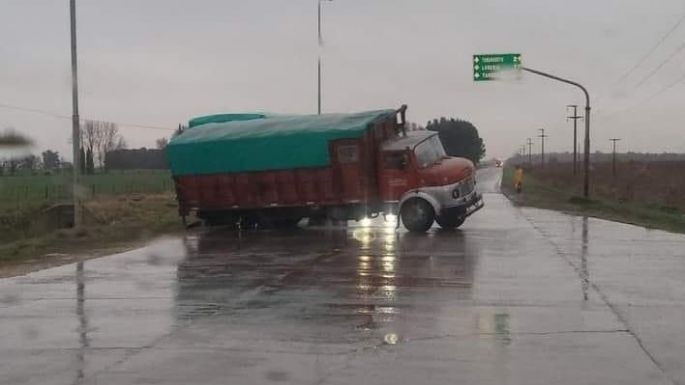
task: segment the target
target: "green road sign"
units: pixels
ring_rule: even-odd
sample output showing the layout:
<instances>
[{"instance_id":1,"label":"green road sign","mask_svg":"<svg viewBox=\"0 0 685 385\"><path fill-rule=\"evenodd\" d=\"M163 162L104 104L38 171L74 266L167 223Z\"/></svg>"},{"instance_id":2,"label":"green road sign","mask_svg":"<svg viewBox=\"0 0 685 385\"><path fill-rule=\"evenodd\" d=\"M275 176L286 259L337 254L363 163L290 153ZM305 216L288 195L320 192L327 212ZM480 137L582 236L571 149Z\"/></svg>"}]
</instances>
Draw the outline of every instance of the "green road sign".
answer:
<instances>
[{"instance_id":1,"label":"green road sign","mask_svg":"<svg viewBox=\"0 0 685 385\"><path fill-rule=\"evenodd\" d=\"M521 54L481 54L479 55L473 55L473 73L474 81L496 80L496 73L504 71L520 69L521 65Z\"/></svg>"}]
</instances>

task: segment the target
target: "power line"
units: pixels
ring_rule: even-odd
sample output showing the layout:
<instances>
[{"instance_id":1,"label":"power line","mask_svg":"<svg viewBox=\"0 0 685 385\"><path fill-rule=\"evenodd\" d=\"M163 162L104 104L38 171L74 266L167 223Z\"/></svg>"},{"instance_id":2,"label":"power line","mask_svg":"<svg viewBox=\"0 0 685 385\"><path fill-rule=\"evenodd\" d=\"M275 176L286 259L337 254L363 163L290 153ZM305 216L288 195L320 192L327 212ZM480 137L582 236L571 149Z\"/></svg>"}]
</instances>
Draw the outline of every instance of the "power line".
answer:
<instances>
[{"instance_id":1,"label":"power line","mask_svg":"<svg viewBox=\"0 0 685 385\"><path fill-rule=\"evenodd\" d=\"M610 120L616 116L632 110L646 103L651 101L667 91L673 88L681 83L685 80L685 72L679 78L669 84L666 85L656 92L634 104L629 106L609 113L610 114L598 117L604 121Z\"/></svg>"},{"instance_id":2,"label":"power line","mask_svg":"<svg viewBox=\"0 0 685 385\"><path fill-rule=\"evenodd\" d=\"M678 20L671 29L658 40L656 44L651 47L647 52L647 53L640 58L637 63L614 83L615 84L619 83L623 81L629 76L647 60L664 42L682 23L685 19L685 12Z\"/></svg>"},{"instance_id":3,"label":"power line","mask_svg":"<svg viewBox=\"0 0 685 385\"><path fill-rule=\"evenodd\" d=\"M64 119L71 119L70 116L63 115L49 111L37 109L26 107L17 106L0 103L0 108L28 112L44 115L57 118Z\"/></svg>"},{"instance_id":4,"label":"power line","mask_svg":"<svg viewBox=\"0 0 685 385\"><path fill-rule=\"evenodd\" d=\"M650 79L662 68L684 49L685 49L685 43L683 43L664 60L652 71L644 77L636 84L634 88L638 88Z\"/></svg>"},{"instance_id":5,"label":"power line","mask_svg":"<svg viewBox=\"0 0 685 385\"><path fill-rule=\"evenodd\" d=\"M50 111L28 107L12 105L3 103L0 103L0 108L33 113L47 116L60 119L67 119L71 120L73 118L70 116L64 115ZM111 122L123 127L140 128L173 131L173 128L156 126L147 125L134 123L116 122ZM98 119L93 119L85 118L81 121L88 120L100 120Z\"/></svg>"},{"instance_id":6,"label":"power line","mask_svg":"<svg viewBox=\"0 0 685 385\"><path fill-rule=\"evenodd\" d=\"M646 100L650 100L658 96L674 87L679 84L685 80L685 73L675 81L663 87L658 91Z\"/></svg>"}]
</instances>

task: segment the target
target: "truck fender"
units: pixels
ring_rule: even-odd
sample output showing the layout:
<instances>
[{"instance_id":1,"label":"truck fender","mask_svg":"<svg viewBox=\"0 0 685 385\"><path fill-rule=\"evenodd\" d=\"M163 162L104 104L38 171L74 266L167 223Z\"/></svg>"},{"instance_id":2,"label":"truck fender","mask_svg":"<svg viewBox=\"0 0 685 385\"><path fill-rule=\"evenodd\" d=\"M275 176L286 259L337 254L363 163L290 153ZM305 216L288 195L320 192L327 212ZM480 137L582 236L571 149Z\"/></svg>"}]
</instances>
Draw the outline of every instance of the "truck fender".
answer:
<instances>
[{"instance_id":1,"label":"truck fender","mask_svg":"<svg viewBox=\"0 0 685 385\"><path fill-rule=\"evenodd\" d=\"M405 202L411 199L416 198L422 199L428 202L432 206L436 216L440 214L441 206L437 200L431 195L426 193L419 190L413 190L407 192L403 194L400 200L399 207L399 212L401 212L402 207Z\"/></svg>"}]
</instances>

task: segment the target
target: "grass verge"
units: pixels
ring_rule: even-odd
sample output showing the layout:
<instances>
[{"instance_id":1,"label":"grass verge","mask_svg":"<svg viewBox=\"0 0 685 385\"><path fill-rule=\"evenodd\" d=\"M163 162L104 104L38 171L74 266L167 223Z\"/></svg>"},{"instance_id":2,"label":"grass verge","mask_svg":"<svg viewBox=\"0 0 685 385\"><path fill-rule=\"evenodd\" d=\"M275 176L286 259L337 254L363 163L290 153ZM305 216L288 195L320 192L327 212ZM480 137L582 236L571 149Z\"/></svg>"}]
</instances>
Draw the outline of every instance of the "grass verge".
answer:
<instances>
[{"instance_id":1,"label":"grass verge","mask_svg":"<svg viewBox=\"0 0 685 385\"><path fill-rule=\"evenodd\" d=\"M516 193L512 185L513 167L508 165L504 168L501 188L502 192L516 205L534 207L560 211L574 215L593 217L658 229L681 233L685 233L685 213L671 207L652 204L643 204L639 202L620 202L600 197L594 197L589 200L573 194L574 189L569 186L556 186L528 172L524 178L523 191L520 195Z\"/></svg>"},{"instance_id":2,"label":"grass verge","mask_svg":"<svg viewBox=\"0 0 685 385\"><path fill-rule=\"evenodd\" d=\"M86 222L79 230L63 229L49 232L42 235L23 238L0 244L0 276L11 276L48 267L76 261L130 248L161 234L179 231L183 229L177 214L177 205L172 193L145 195L140 194L112 197L104 197L91 200L85 204Z\"/></svg>"}]
</instances>

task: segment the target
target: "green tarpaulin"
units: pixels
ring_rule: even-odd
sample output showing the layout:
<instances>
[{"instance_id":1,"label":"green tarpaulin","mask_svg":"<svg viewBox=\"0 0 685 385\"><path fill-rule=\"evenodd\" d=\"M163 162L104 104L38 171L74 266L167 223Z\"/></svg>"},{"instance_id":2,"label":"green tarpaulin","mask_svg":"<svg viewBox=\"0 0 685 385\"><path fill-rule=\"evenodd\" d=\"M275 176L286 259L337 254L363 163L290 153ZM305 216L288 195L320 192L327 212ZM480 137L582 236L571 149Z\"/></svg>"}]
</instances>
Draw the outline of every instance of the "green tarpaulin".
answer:
<instances>
[{"instance_id":1,"label":"green tarpaulin","mask_svg":"<svg viewBox=\"0 0 685 385\"><path fill-rule=\"evenodd\" d=\"M370 125L395 114L395 110L379 110L357 113L296 116L272 116L264 115L260 118L244 119L229 119L231 114L223 115L229 118L221 122L212 122L196 125L171 140L167 148L167 154L173 175L190 175L243 172L290 169L295 168L324 167L330 164L328 145L330 140L361 137ZM236 116L254 116L259 114L237 114Z\"/></svg>"},{"instance_id":2,"label":"green tarpaulin","mask_svg":"<svg viewBox=\"0 0 685 385\"><path fill-rule=\"evenodd\" d=\"M222 123L234 121L244 121L257 119L261 119L266 117L266 115L257 113L244 113L242 114L220 114L205 116L194 118L189 121L189 128L192 128L201 125L209 123Z\"/></svg>"}]
</instances>

